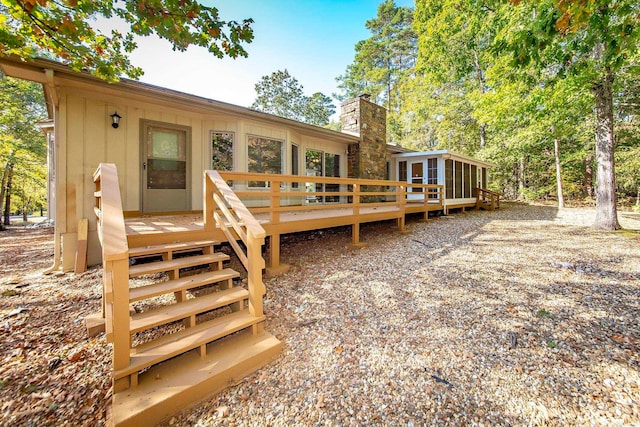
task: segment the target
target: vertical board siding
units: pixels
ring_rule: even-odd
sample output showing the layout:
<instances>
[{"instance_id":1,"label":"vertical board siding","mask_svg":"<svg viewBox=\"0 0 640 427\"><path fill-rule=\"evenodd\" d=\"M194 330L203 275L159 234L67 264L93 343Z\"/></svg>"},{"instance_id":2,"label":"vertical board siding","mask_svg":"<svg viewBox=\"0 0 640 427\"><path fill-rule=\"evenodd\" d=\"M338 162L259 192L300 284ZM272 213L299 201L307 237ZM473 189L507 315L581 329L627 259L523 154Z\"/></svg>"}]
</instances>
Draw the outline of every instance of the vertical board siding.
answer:
<instances>
[{"instance_id":1,"label":"vertical board siding","mask_svg":"<svg viewBox=\"0 0 640 427\"><path fill-rule=\"evenodd\" d=\"M89 123L92 125L85 125L82 140L78 141L70 141L74 147L82 145L84 155L82 181L83 189L78 188L78 195L81 199L82 204L79 204L78 219L87 218L90 222L90 228L93 230L97 229L95 216L93 213L93 207L95 204L95 200L93 196L94 189L93 180L93 174L100 162L103 162L107 156L106 131L106 126L110 123L111 119L108 115L113 113L108 113L105 103L93 100L85 99L84 104L85 123Z\"/></svg>"},{"instance_id":2,"label":"vertical board siding","mask_svg":"<svg viewBox=\"0 0 640 427\"><path fill-rule=\"evenodd\" d=\"M65 215L67 223L66 232L76 232L79 215L83 215L82 211L84 190L84 152L85 146L84 142L85 134L86 112L85 99L69 95L67 102L68 107L67 116L66 151L67 155L67 161L65 174L67 178L66 195L66 199L67 203Z\"/></svg>"}]
</instances>

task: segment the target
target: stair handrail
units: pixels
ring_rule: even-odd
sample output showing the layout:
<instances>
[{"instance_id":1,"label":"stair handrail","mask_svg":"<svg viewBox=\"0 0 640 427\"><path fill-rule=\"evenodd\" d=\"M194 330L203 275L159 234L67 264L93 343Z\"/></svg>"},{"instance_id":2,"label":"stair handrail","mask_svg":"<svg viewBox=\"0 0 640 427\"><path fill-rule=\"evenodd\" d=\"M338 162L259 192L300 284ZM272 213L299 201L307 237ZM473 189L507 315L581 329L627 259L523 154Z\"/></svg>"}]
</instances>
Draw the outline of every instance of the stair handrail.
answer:
<instances>
[{"instance_id":1,"label":"stair handrail","mask_svg":"<svg viewBox=\"0 0 640 427\"><path fill-rule=\"evenodd\" d=\"M480 207L480 204L484 202L488 203L491 208L495 209L500 207L500 193L490 190L484 188L478 187L476 190L476 208Z\"/></svg>"},{"instance_id":2,"label":"stair handrail","mask_svg":"<svg viewBox=\"0 0 640 427\"><path fill-rule=\"evenodd\" d=\"M207 170L204 174L204 197L204 215L205 231L212 232L217 226L225 235L229 243L244 266L247 272L248 289L249 293L249 310L252 315L263 316L262 296L267 292L262 280L262 271L265 267L265 261L262 255L262 247L265 242L266 232L244 204L216 170ZM241 240L246 250L237 242L237 237Z\"/></svg>"},{"instance_id":3,"label":"stair handrail","mask_svg":"<svg viewBox=\"0 0 640 427\"><path fill-rule=\"evenodd\" d=\"M117 170L115 164L105 163L100 163L93 176L93 180L96 186L95 196L96 202L94 209L97 219L97 230L102 249L103 275L103 313L108 341L113 343L113 351L112 358L114 371L126 368L130 364L129 303L129 252ZM129 387L128 378L124 378L114 381L114 393Z\"/></svg>"}]
</instances>

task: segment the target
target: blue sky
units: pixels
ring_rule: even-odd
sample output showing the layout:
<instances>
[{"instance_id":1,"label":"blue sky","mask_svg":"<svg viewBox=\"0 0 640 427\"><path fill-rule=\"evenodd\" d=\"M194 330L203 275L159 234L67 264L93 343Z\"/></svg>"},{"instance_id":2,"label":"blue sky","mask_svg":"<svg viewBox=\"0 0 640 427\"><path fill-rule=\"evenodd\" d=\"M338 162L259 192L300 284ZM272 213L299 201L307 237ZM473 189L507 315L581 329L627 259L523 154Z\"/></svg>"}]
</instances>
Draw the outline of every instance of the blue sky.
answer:
<instances>
[{"instance_id":1,"label":"blue sky","mask_svg":"<svg viewBox=\"0 0 640 427\"><path fill-rule=\"evenodd\" d=\"M303 85L305 94L309 95L319 91L329 96L338 91L335 78L344 72L347 65L353 61L355 43L371 35L365 27L365 21L375 17L380 0L321 0L305 1L283 0L219 0L202 2L218 7L222 19L240 21L245 18L254 18L254 41L246 47L250 57L235 59L217 59L202 48L190 48L185 52L173 52L169 44L156 38L147 37L139 41L139 47L131 57L134 64L143 68L145 73L140 81L242 106L249 106L255 99L254 86L262 76L285 69ZM413 0L396 0L396 5L413 6Z\"/></svg>"}]
</instances>

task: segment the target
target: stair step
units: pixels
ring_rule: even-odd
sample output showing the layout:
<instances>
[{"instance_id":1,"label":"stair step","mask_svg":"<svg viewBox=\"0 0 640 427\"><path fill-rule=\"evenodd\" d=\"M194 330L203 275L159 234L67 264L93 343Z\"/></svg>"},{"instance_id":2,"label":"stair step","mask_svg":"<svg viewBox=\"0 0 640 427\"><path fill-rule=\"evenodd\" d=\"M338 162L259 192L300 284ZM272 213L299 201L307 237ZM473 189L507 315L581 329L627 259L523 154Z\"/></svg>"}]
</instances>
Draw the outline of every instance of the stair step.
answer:
<instances>
[{"instance_id":1,"label":"stair step","mask_svg":"<svg viewBox=\"0 0 640 427\"><path fill-rule=\"evenodd\" d=\"M153 367L146 372L140 375L138 386L114 394L113 404L108 412L111 416L110 424L120 426L154 426L175 413L219 392L276 359L282 349L281 341L265 331L255 335L248 331L209 344L206 358L201 358L197 351L191 351L164 363Z\"/></svg>"},{"instance_id":2,"label":"stair step","mask_svg":"<svg viewBox=\"0 0 640 427\"><path fill-rule=\"evenodd\" d=\"M143 344L131 350L130 365L126 368L112 372L115 379L122 378L158 363L218 339L265 320L265 316L256 317L250 314L248 310L244 309L180 331Z\"/></svg>"},{"instance_id":3,"label":"stair step","mask_svg":"<svg viewBox=\"0 0 640 427\"><path fill-rule=\"evenodd\" d=\"M234 270L226 267L225 269L202 273L197 275L189 276L163 282L156 283L149 285L131 288L129 292L130 302L133 302L173 292L177 292L215 283L234 278L239 277L239 273Z\"/></svg>"},{"instance_id":4,"label":"stair step","mask_svg":"<svg viewBox=\"0 0 640 427\"><path fill-rule=\"evenodd\" d=\"M212 254L207 254L164 261L152 262L143 264L135 265L129 267L129 277L134 277L161 272L207 264L228 260L229 256L222 253L216 253Z\"/></svg>"},{"instance_id":5,"label":"stair step","mask_svg":"<svg viewBox=\"0 0 640 427\"><path fill-rule=\"evenodd\" d=\"M165 324L182 319L231 304L248 298L248 291L241 287L234 287L223 290L181 302L164 306L133 315L130 321L130 332L131 334L152 328L159 325Z\"/></svg>"},{"instance_id":6,"label":"stair step","mask_svg":"<svg viewBox=\"0 0 640 427\"><path fill-rule=\"evenodd\" d=\"M146 256L167 253L174 252L178 252L215 246L220 244L220 242L213 240L199 240L201 241L179 242L166 244L146 246L130 248L129 253L130 258Z\"/></svg>"}]
</instances>

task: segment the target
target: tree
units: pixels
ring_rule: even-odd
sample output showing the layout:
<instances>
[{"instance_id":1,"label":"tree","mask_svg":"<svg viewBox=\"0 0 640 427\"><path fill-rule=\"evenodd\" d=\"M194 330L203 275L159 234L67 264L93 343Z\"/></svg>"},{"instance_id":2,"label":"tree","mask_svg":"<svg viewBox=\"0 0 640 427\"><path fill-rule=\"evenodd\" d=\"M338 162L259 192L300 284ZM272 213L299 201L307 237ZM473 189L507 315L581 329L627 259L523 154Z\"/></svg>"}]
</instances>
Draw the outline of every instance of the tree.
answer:
<instances>
[{"instance_id":1,"label":"tree","mask_svg":"<svg viewBox=\"0 0 640 427\"><path fill-rule=\"evenodd\" d=\"M250 108L282 117L318 126L328 125L330 116L335 113L335 107L329 97L319 92L315 93L309 97L304 95L303 86L285 68L284 72L279 70L267 76L263 76L255 86L257 96Z\"/></svg>"},{"instance_id":2,"label":"tree","mask_svg":"<svg viewBox=\"0 0 640 427\"><path fill-rule=\"evenodd\" d=\"M559 79L569 74L576 75L583 87L589 89L593 96L593 105L595 113L595 137L597 172L596 201L597 211L594 227L611 230L620 228L617 217L614 150L614 118L613 109L614 101L613 86L616 76L634 53L640 40L640 26L638 22L638 2L631 0L622 0L615 2L607 0L596 0L588 2L574 2L562 0L523 1L513 0L508 15L509 24L504 27L498 46L513 52L514 61L520 64L534 63L541 71L557 75Z\"/></svg>"},{"instance_id":3,"label":"tree","mask_svg":"<svg viewBox=\"0 0 640 427\"><path fill-rule=\"evenodd\" d=\"M329 123L329 117L335 113L335 107L331 98L320 92L316 92L306 99L303 116L303 119L306 123L318 126L327 126Z\"/></svg>"},{"instance_id":4,"label":"tree","mask_svg":"<svg viewBox=\"0 0 640 427\"><path fill-rule=\"evenodd\" d=\"M15 188L21 201L29 207L42 200L42 196L38 191L46 186L45 172L46 168L46 141L44 136L36 126L37 122L47 118L43 94L41 86L37 84L21 80L5 77L0 74L0 169L2 180L2 186L0 190L0 207L3 212L4 225L10 225L11 198ZM31 181L27 186L26 181Z\"/></svg>"},{"instance_id":5,"label":"tree","mask_svg":"<svg viewBox=\"0 0 640 427\"><path fill-rule=\"evenodd\" d=\"M393 0L385 0L378 7L376 17L366 22L365 26L371 33L371 37L358 42L355 47L355 57L353 63L347 66L345 73L337 78L342 94L335 96L341 100L355 97L368 92L376 102L384 104L388 110L387 125L392 140L397 140L402 134L401 126L402 120L400 114L401 104L401 87L412 75L416 59L417 37L412 27L413 17L413 9L409 7L397 6Z\"/></svg>"},{"instance_id":6,"label":"tree","mask_svg":"<svg viewBox=\"0 0 640 427\"><path fill-rule=\"evenodd\" d=\"M474 109L473 100L487 91L486 72L496 58L490 49L497 26L496 13L493 9L482 2L462 2L455 0L417 0L416 5L416 14L414 26L418 35L418 56L417 73L426 80L443 103L445 109L449 102L445 99L456 98L456 104L469 112ZM481 148L485 147L487 138L485 124L477 122L472 115L467 117L468 122L465 127L476 132L476 144ZM448 111L453 114L460 114L460 108Z\"/></svg>"},{"instance_id":7,"label":"tree","mask_svg":"<svg viewBox=\"0 0 640 427\"><path fill-rule=\"evenodd\" d=\"M220 20L217 8L205 6L194 0L149 0L135 1L127 0L119 2L107 0L90 1L86 0L3 0L0 4L0 53L6 55L17 55L26 58L48 54L60 59L77 71L87 69L97 76L110 81L117 81L122 74L137 79L143 71L130 63L128 55L137 47L133 35L145 36L153 34L169 41L175 50L184 51L191 45L204 47L216 57L228 56L234 58L247 55L242 43L249 43L253 40L252 19L246 19L241 22ZM114 29L109 33L100 29L96 23L97 18L118 18L129 24L129 32L124 34Z\"/></svg>"}]
</instances>

